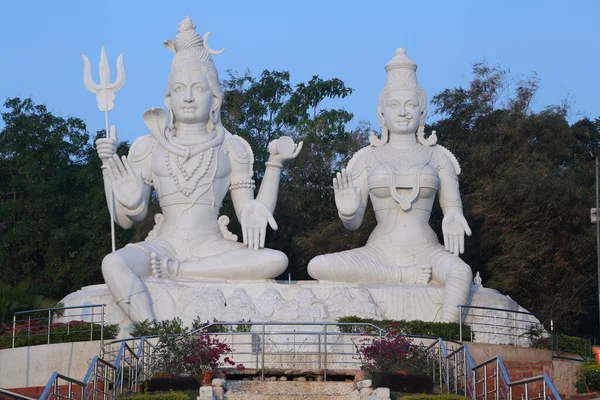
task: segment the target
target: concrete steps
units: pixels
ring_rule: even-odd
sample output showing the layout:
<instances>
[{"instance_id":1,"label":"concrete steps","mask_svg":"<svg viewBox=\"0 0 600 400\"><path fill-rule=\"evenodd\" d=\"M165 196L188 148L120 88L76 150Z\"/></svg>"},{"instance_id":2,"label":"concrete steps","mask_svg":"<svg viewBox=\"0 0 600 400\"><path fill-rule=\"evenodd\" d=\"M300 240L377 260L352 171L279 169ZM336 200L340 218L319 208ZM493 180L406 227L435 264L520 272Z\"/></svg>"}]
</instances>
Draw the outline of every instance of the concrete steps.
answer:
<instances>
[{"instance_id":1,"label":"concrete steps","mask_svg":"<svg viewBox=\"0 0 600 400\"><path fill-rule=\"evenodd\" d=\"M268 400L272 399L283 400L299 400L303 399L318 400L346 399L349 400L362 400L354 382L340 382L330 381L326 382L308 381L303 382L299 381L228 381L225 386L226 390L223 399L232 400Z\"/></svg>"}]
</instances>

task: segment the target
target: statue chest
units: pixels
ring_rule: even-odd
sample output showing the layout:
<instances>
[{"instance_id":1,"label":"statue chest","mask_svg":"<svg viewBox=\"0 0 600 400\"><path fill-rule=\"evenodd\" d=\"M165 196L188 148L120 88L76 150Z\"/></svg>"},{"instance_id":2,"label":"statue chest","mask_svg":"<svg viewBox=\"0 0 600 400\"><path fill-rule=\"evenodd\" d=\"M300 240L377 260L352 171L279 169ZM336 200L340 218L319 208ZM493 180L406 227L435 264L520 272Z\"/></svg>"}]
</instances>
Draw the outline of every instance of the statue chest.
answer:
<instances>
[{"instance_id":1,"label":"statue chest","mask_svg":"<svg viewBox=\"0 0 600 400\"><path fill-rule=\"evenodd\" d=\"M219 193L228 189L231 170L231 166L228 158L223 151L220 146L213 147L191 157L187 160L159 146L152 155L152 172L154 185L160 198L165 196L176 195L190 196L202 189L215 189Z\"/></svg>"},{"instance_id":2,"label":"statue chest","mask_svg":"<svg viewBox=\"0 0 600 400\"><path fill-rule=\"evenodd\" d=\"M386 199L399 204L402 209L406 210L410 209L412 204L424 198L428 202L432 201L439 187L439 176L436 169L430 165L432 153L431 149L425 148L412 154L390 154L381 149L372 160L368 175L368 184L370 193L373 199Z\"/></svg>"}]
</instances>

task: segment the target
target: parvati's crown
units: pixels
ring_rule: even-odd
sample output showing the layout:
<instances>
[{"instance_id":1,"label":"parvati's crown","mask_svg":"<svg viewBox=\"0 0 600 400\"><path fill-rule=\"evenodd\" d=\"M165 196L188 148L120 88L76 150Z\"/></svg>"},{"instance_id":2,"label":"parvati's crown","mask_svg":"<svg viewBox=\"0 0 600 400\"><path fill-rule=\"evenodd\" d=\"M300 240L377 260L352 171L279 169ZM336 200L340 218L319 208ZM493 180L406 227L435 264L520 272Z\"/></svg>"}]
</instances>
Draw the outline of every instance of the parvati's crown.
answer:
<instances>
[{"instance_id":1,"label":"parvati's crown","mask_svg":"<svg viewBox=\"0 0 600 400\"><path fill-rule=\"evenodd\" d=\"M405 48L398 48L395 55L385 66L387 73L386 82L386 86L395 88L406 89L417 89L419 86L417 81L416 72L417 66L415 62L407 56Z\"/></svg>"}]
</instances>

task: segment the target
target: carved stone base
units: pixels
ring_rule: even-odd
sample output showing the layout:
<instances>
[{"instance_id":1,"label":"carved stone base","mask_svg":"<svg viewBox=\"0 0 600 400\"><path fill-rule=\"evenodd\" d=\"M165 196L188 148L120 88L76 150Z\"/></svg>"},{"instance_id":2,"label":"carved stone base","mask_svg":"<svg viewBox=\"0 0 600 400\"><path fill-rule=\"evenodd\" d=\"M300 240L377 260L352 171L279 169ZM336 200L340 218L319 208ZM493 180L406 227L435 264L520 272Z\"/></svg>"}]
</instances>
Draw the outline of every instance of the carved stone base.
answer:
<instances>
[{"instance_id":1,"label":"carved stone base","mask_svg":"<svg viewBox=\"0 0 600 400\"><path fill-rule=\"evenodd\" d=\"M204 281L178 279L170 280L147 278L146 284L152 296L154 309L158 319L181 318L185 325L191 325L192 320L237 322L242 320L256 322L335 322L336 318L353 315L365 318L403 320L438 321L440 316L443 288L426 285L384 284L346 284L311 281L248 281L244 282ZM115 303L106 286L102 284L85 287L65 297L62 302L66 306L106 304L106 322L119 325L121 329L120 337L127 337L132 328L132 323ZM491 289L479 288L473 285L472 305L491 307L499 307L509 310L522 310L517 303ZM68 318L70 314L81 314L81 310L65 310L64 318Z\"/></svg>"}]
</instances>

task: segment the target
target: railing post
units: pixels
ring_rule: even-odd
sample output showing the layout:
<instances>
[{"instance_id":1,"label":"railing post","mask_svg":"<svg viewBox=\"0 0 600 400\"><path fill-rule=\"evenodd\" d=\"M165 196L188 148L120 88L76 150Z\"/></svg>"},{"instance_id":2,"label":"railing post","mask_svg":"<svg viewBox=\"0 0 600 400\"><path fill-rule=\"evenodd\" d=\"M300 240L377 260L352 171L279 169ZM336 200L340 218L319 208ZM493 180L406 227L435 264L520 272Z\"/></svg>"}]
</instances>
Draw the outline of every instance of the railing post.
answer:
<instances>
[{"instance_id":1,"label":"railing post","mask_svg":"<svg viewBox=\"0 0 600 400\"><path fill-rule=\"evenodd\" d=\"M443 380L444 382L443 375L443 370L442 363L444 359L442 352L442 348L441 339L438 339L438 347L439 367L439 371L440 387L440 391L442 390L443 386Z\"/></svg>"},{"instance_id":2,"label":"railing post","mask_svg":"<svg viewBox=\"0 0 600 400\"><path fill-rule=\"evenodd\" d=\"M56 377L54 381L54 398L55 400L59 398L58 396L59 396L60 389L58 385L58 377Z\"/></svg>"},{"instance_id":3,"label":"railing post","mask_svg":"<svg viewBox=\"0 0 600 400\"><path fill-rule=\"evenodd\" d=\"M51 314L51 310L49 310L48 313L48 317L47 334L47 343L50 344L50 336Z\"/></svg>"},{"instance_id":4,"label":"railing post","mask_svg":"<svg viewBox=\"0 0 600 400\"><path fill-rule=\"evenodd\" d=\"M495 382L496 394L495 399L498 400L499 400L499 394L500 386L499 388L500 382L499 378L500 374L500 368L499 361L496 357L495 377Z\"/></svg>"},{"instance_id":5,"label":"railing post","mask_svg":"<svg viewBox=\"0 0 600 400\"><path fill-rule=\"evenodd\" d=\"M321 334L319 334L318 337L318 353L317 358L318 356L318 362L317 369L320 369L322 364L321 363Z\"/></svg>"},{"instance_id":6,"label":"railing post","mask_svg":"<svg viewBox=\"0 0 600 400\"><path fill-rule=\"evenodd\" d=\"M324 330L324 363L323 367L324 373L324 381L327 381L327 342L328 344L327 337L327 325L325 324L322 326L324 327L323 332Z\"/></svg>"},{"instance_id":7,"label":"railing post","mask_svg":"<svg viewBox=\"0 0 600 400\"><path fill-rule=\"evenodd\" d=\"M68 381L68 386L67 384L68 390L67 397L68 399L72 399L73 397L72 386L72 382L70 381Z\"/></svg>"},{"instance_id":8,"label":"railing post","mask_svg":"<svg viewBox=\"0 0 600 400\"><path fill-rule=\"evenodd\" d=\"M265 349L265 323L263 323L262 326L262 340L261 353L262 357L261 364L261 380L264 381L265 370L264 369Z\"/></svg>"},{"instance_id":9,"label":"railing post","mask_svg":"<svg viewBox=\"0 0 600 400\"><path fill-rule=\"evenodd\" d=\"M101 349L100 354L101 358L103 357L104 341L104 333L105 313L105 306L104 303L101 307L101 319L100 338L100 347Z\"/></svg>"},{"instance_id":10,"label":"railing post","mask_svg":"<svg viewBox=\"0 0 600 400\"><path fill-rule=\"evenodd\" d=\"M516 316L517 314L513 312L513 335L514 339L513 344L516 348L518 345L518 336L517 329L516 324L517 326L517 320Z\"/></svg>"},{"instance_id":11,"label":"railing post","mask_svg":"<svg viewBox=\"0 0 600 400\"><path fill-rule=\"evenodd\" d=\"M463 321L462 314L463 316L462 309L462 305L459 305L459 340L462 344L463 340L463 336L462 329Z\"/></svg>"},{"instance_id":12,"label":"railing post","mask_svg":"<svg viewBox=\"0 0 600 400\"><path fill-rule=\"evenodd\" d=\"M90 329L90 341L93 341L93 336L94 318L94 307L92 307L91 309L90 316L91 314Z\"/></svg>"},{"instance_id":13,"label":"railing post","mask_svg":"<svg viewBox=\"0 0 600 400\"><path fill-rule=\"evenodd\" d=\"M483 376L484 374L483 381L483 389L484 399L487 400L488 400L488 396L487 379L488 381L487 374L487 365L484 365L483 370Z\"/></svg>"},{"instance_id":14,"label":"railing post","mask_svg":"<svg viewBox=\"0 0 600 400\"><path fill-rule=\"evenodd\" d=\"M463 364L463 379L464 397L468 396L467 384L468 380L468 365L467 361L466 350L463 343L463 350L462 355L463 361L462 366Z\"/></svg>"},{"instance_id":15,"label":"railing post","mask_svg":"<svg viewBox=\"0 0 600 400\"><path fill-rule=\"evenodd\" d=\"M15 346L16 327L16 315L17 314L13 315L13 324L12 341L12 348L16 347Z\"/></svg>"}]
</instances>

